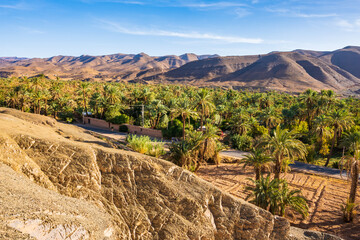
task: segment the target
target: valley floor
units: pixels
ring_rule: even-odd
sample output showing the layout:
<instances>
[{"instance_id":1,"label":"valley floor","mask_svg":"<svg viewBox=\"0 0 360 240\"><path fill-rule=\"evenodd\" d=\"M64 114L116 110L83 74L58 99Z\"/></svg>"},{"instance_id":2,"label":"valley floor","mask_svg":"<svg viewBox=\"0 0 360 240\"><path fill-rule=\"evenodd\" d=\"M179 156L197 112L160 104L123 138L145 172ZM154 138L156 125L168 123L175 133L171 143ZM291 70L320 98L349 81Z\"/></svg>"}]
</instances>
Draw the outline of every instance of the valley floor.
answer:
<instances>
[{"instance_id":1,"label":"valley floor","mask_svg":"<svg viewBox=\"0 0 360 240\"><path fill-rule=\"evenodd\" d=\"M306 220L302 220L300 215L289 212L287 218L291 221L292 225L297 227L325 232L340 236L347 240L353 240L360 239L360 213L356 218L356 223L344 223L342 219L342 213L341 208L348 196L350 185L347 181L333 178L323 177L297 172L290 172L285 177L291 187L301 189L303 194L309 200L309 215ZM212 165L204 166L198 170L198 176L210 182L221 189L226 191L233 195L245 200L248 195L244 188L251 183L247 178L253 178L254 175L250 167L244 169L242 165L238 164L223 164L218 166ZM360 191L358 197L360 198Z\"/></svg>"}]
</instances>

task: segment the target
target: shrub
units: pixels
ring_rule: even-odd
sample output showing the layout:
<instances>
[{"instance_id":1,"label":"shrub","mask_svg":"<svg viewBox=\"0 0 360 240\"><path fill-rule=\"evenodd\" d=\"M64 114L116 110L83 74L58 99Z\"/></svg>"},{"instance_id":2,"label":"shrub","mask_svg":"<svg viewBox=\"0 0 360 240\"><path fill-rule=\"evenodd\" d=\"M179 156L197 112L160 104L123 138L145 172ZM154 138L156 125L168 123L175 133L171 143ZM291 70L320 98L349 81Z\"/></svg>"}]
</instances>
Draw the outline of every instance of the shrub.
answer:
<instances>
[{"instance_id":1,"label":"shrub","mask_svg":"<svg viewBox=\"0 0 360 240\"><path fill-rule=\"evenodd\" d=\"M264 135L268 134L268 130L267 128L263 126L258 124L254 124L252 127L252 128L249 134L253 137L263 136Z\"/></svg>"},{"instance_id":2,"label":"shrub","mask_svg":"<svg viewBox=\"0 0 360 240\"><path fill-rule=\"evenodd\" d=\"M157 142L153 143L151 148L150 149L148 153L148 155L155 157L157 157L157 158L165 154L166 153L164 147L164 143L160 142Z\"/></svg>"},{"instance_id":3,"label":"shrub","mask_svg":"<svg viewBox=\"0 0 360 240\"><path fill-rule=\"evenodd\" d=\"M129 147L133 149L135 151L144 154L148 153L151 148L151 141L149 137L147 136L128 135L127 139L126 139L129 145Z\"/></svg>"},{"instance_id":4,"label":"shrub","mask_svg":"<svg viewBox=\"0 0 360 240\"><path fill-rule=\"evenodd\" d=\"M119 128L119 132L123 132L127 133L128 131L128 127L125 125L120 125Z\"/></svg>"},{"instance_id":5,"label":"shrub","mask_svg":"<svg viewBox=\"0 0 360 240\"><path fill-rule=\"evenodd\" d=\"M250 179L255 186L247 186L246 190L250 191L251 193L248 198L252 198L250 202L254 204L275 214L285 217L287 208L290 208L299 213L305 218L308 216L308 210L309 208L305 197L301 195L301 190L291 190L288 186L288 184L285 180L277 179L270 180L270 175L265 178L264 179L262 175L259 180Z\"/></svg>"},{"instance_id":6,"label":"shrub","mask_svg":"<svg viewBox=\"0 0 360 240\"><path fill-rule=\"evenodd\" d=\"M140 153L145 154L156 157L160 157L160 156L165 154L164 143L154 141L153 143L150 138L151 137L146 136L128 135L127 140L129 147L135 151Z\"/></svg>"},{"instance_id":7,"label":"shrub","mask_svg":"<svg viewBox=\"0 0 360 240\"><path fill-rule=\"evenodd\" d=\"M345 222L352 222L354 217L355 214L356 216L356 209L358 208L358 204L352 203L348 199L346 203L342 206L341 207L343 214L343 218Z\"/></svg>"},{"instance_id":8,"label":"shrub","mask_svg":"<svg viewBox=\"0 0 360 240\"><path fill-rule=\"evenodd\" d=\"M233 147L239 150L244 151L250 151L252 147L253 143L253 138L247 135L242 135L237 134L233 135L231 139Z\"/></svg>"},{"instance_id":9,"label":"shrub","mask_svg":"<svg viewBox=\"0 0 360 240\"><path fill-rule=\"evenodd\" d=\"M167 138L176 137L181 137L182 135L182 122L180 120L176 119L172 121L169 124L167 129L163 129L162 132L163 136Z\"/></svg>"},{"instance_id":10,"label":"shrub","mask_svg":"<svg viewBox=\"0 0 360 240\"><path fill-rule=\"evenodd\" d=\"M110 122L114 124L121 124L128 123L130 119L130 117L125 114L120 114L114 117L115 118L110 119Z\"/></svg>"}]
</instances>

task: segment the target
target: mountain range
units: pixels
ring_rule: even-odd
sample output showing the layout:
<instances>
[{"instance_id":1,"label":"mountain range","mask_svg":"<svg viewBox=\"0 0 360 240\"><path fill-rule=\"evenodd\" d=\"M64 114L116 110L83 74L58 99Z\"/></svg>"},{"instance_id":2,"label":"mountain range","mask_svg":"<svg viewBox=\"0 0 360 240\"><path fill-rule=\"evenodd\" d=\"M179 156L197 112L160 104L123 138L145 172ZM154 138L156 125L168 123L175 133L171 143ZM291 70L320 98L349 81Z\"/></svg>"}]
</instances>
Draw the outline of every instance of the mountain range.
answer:
<instances>
[{"instance_id":1,"label":"mountain range","mask_svg":"<svg viewBox=\"0 0 360 240\"><path fill-rule=\"evenodd\" d=\"M250 88L264 90L278 90L290 92L300 92L310 88L315 90L330 89L345 93L360 93L360 47L354 46L350 46L334 51L328 51L296 50L288 52L272 52L262 55L237 56L199 55L189 53L178 56L172 55L156 57L150 56L144 53L136 54L119 54L96 56L83 55L78 57L68 56L56 56L48 58L26 58L6 57L0 58L0 77L19 76L33 76L39 74L44 74L50 78L72 79L106 81L118 81L139 82L152 84L157 83L174 84L186 84L198 86L217 86L237 88Z\"/></svg>"}]
</instances>

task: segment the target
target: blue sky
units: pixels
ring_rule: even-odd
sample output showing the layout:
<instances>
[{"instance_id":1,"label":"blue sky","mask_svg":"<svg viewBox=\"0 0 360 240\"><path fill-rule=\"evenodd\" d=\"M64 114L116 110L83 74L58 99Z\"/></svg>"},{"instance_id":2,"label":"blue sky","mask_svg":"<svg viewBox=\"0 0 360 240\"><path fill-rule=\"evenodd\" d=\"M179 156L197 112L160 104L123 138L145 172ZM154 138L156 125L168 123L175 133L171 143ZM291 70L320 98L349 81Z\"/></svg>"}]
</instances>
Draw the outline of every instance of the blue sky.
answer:
<instances>
[{"instance_id":1,"label":"blue sky","mask_svg":"<svg viewBox=\"0 0 360 240\"><path fill-rule=\"evenodd\" d=\"M286 51L296 49L333 50L350 45L360 45L360 0L325 1L321 0L290 0L286 1L270 0L243 0L239 1L229 0L171 0L31 0L0 0L0 56L37 57L48 57L56 55L69 55L78 56L83 54L96 55L119 53L137 53L144 52L153 56L180 54L188 52L200 54L238 55L261 54L273 51Z\"/></svg>"}]
</instances>

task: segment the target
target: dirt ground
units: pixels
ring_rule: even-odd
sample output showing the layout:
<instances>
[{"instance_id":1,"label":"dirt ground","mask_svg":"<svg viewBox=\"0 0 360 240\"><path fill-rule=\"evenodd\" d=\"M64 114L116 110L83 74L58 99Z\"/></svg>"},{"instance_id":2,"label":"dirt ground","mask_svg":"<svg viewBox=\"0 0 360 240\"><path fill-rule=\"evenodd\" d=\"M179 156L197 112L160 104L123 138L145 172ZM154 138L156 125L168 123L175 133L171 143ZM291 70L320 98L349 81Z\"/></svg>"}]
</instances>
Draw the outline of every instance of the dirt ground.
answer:
<instances>
[{"instance_id":1,"label":"dirt ground","mask_svg":"<svg viewBox=\"0 0 360 240\"><path fill-rule=\"evenodd\" d=\"M309 216L304 221L300 215L289 212L287 217L291 222L293 226L330 233L341 237L347 240L360 240L360 214L358 213L354 223L345 223L342 219L342 213L341 208L348 196L350 188L349 181L317 176L310 174L295 172L290 172L285 177L291 187L301 189L304 196L308 199L309 209ZM210 182L221 189L226 191L240 198L245 199L248 195L244 188L251 183L247 178L255 178L251 167L244 169L242 165L236 164L223 164L217 167L213 165L204 166L198 170L197 175ZM360 190L358 193L358 200L360 203Z\"/></svg>"}]
</instances>

